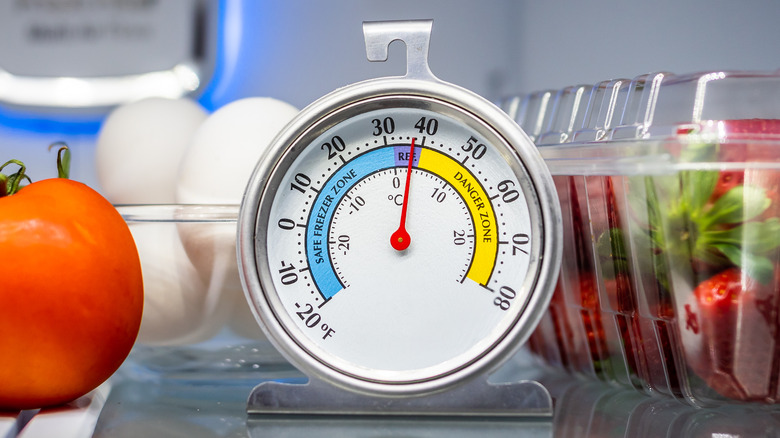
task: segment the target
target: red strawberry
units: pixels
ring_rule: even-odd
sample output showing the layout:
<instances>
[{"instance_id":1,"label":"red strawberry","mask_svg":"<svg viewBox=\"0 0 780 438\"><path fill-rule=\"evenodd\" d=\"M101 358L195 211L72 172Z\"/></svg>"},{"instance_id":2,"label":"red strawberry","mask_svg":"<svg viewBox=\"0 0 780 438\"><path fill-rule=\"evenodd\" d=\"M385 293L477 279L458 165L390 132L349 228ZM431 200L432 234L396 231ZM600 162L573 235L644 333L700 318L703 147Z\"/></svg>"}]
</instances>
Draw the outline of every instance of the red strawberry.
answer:
<instances>
[{"instance_id":1,"label":"red strawberry","mask_svg":"<svg viewBox=\"0 0 780 438\"><path fill-rule=\"evenodd\" d=\"M750 135L771 134L780 134L780 120L776 119L736 119L732 120L725 120L724 123L727 136L728 135L741 135L746 134Z\"/></svg>"},{"instance_id":2,"label":"red strawberry","mask_svg":"<svg viewBox=\"0 0 780 438\"><path fill-rule=\"evenodd\" d=\"M773 287L762 285L736 268L729 268L700 283L695 289L693 295L696 301L684 303L684 329L683 340L686 358L692 370L719 394L732 399L766 401L774 396L771 387L775 372L773 368L777 327L777 304Z\"/></svg>"},{"instance_id":3,"label":"red strawberry","mask_svg":"<svg viewBox=\"0 0 780 438\"><path fill-rule=\"evenodd\" d=\"M608 347L602 317L602 307L599 299L592 250L591 228L594 222L599 223L606 222L598 211L600 207L588 208L599 199L603 202L604 192L600 190L600 180L579 176L568 177L566 188L568 203L564 213L570 221L570 225L564 234L564 251L574 253L573 264L564 264L565 269L569 270L564 277L563 289L570 303L578 305L579 321L573 320L572 323L584 330L591 362L578 361L581 367L593 367L598 377L606 378L612 373ZM599 195L594 198L594 191L598 191ZM582 359L579 353L577 358Z\"/></svg>"},{"instance_id":4,"label":"red strawberry","mask_svg":"<svg viewBox=\"0 0 780 438\"><path fill-rule=\"evenodd\" d=\"M710 202L714 202L733 188L744 185L745 175L745 170L735 170L733 171L721 171L717 182L713 190L710 198Z\"/></svg>"},{"instance_id":5,"label":"red strawberry","mask_svg":"<svg viewBox=\"0 0 780 438\"><path fill-rule=\"evenodd\" d=\"M560 278L555 288L547 313L537 327L532 337L531 351L545 360L548 364L570 370L578 370L574 343L575 337L565 313L567 309L561 286Z\"/></svg>"},{"instance_id":6,"label":"red strawberry","mask_svg":"<svg viewBox=\"0 0 780 438\"><path fill-rule=\"evenodd\" d=\"M608 359L608 353L606 342L604 329L601 318L601 311L598 297L598 293L595 287L595 279L589 275L584 275L579 278L578 290L572 292L579 293L582 307L580 311L583 326L587 337L590 353L594 363L598 366L604 361Z\"/></svg>"},{"instance_id":7,"label":"red strawberry","mask_svg":"<svg viewBox=\"0 0 780 438\"><path fill-rule=\"evenodd\" d=\"M708 158L724 163L743 163L761 161L776 161L778 155L776 144L764 141L768 139L780 139L780 120L774 119L740 119L738 120L726 120L722 122L721 132L725 141L715 150L716 155ZM730 190L741 185L746 182L746 169L724 170L720 172L720 176L712 192L711 203L715 201ZM747 173L754 173L748 166ZM769 186L759 184L758 186L769 188Z\"/></svg>"},{"instance_id":8,"label":"red strawberry","mask_svg":"<svg viewBox=\"0 0 780 438\"><path fill-rule=\"evenodd\" d=\"M591 244L591 216L588 195L591 191L586 177L581 176L555 176L554 180L558 192L564 226L563 244L565 252L574 255L563 259L559 281L550 309L556 332L556 344L560 347L563 364L572 370L590 375L595 374L600 377L605 377L605 373L611 373L611 364L604 331L595 273Z\"/></svg>"},{"instance_id":9,"label":"red strawberry","mask_svg":"<svg viewBox=\"0 0 780 438\"><path fill-rule=\"evenodd\" d=\"M730 140L720 148L719 161L729 163L762 162L775 162L778 158L778 153L776 141L765 142L760 140L772 139L780 141L780 119L742 119L740 120L727 120L723 122L726 138ZM780 183L780 174L777 170L761 169L751 169L749 165L747 170L722 171L717 185L713 193L713 201L717 199L716 194L724 194L730 189L743 184L764 188L772 203L769 210L779 211L776 201L780 200L778 193L778 183Z\"/></svg>"}]
</instances>

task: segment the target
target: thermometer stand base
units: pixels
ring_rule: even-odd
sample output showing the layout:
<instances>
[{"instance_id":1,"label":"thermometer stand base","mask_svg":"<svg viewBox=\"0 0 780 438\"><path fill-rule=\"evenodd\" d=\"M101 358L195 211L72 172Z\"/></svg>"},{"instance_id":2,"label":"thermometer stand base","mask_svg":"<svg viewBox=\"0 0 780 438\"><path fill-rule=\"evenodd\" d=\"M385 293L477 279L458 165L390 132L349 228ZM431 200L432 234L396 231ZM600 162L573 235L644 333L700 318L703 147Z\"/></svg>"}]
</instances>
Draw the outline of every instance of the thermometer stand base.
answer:
<instances>
[{"instance_id":1,"label":"thermometer stand base","mask_svg":"<svg viewBox=\"0 0 780 438\"><path fill-rule=\"evenodd\" d=\"M290 384L275 382L265 382L255 387L248 399L247 413L251 416L277 415L342 416L452 417L495 418L547 418L553 415L552 399L547 389L536 381L522 381L510 383L492 384L480 379L450 390L419 396L389 397L373 396L344 390L322 381L311 379L307 384Z\"/></svg>"}]
</instances>

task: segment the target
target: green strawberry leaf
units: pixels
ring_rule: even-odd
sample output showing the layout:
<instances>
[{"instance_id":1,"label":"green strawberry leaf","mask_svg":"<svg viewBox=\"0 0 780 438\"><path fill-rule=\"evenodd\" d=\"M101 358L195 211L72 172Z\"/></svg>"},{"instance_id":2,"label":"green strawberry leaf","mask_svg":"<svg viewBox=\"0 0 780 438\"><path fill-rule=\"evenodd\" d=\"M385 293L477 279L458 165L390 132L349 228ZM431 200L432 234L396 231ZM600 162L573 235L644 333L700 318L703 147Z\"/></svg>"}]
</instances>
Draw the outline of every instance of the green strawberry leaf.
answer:
<instances>
[{"instance_id":1,"label":"green strawberry leaf","mask_svg":"<svg viewBox=\"0 0 780 438\"><path fill-rule=\"evenodd\" d=\"M729 260L724 254L717 245L733 246L735 248L740 249L739 245L725 243L720 244L698 245L692 253L692 257L697 260L699 260L709 265L718 266L724 265Z\"/></svg>"},{"instance_id":2,"label":"green strawberry leaf","mask_svg":"<svg viewBox=\"0 0 780 438\"><path fill-rule=\"evenodd\" d=\"M689 211L693 213L701 211L709 200L717 184L719 177L719 172L715 171L685 171L680 174L681 192L682 201Z\"/></svg>"},{"instance_id":3,"label":"green strawberry leaf","mask_svg":"<svg viewBox=\"0 0 780 438\"><path fill-rule=\"evenodd\" d=\"M733 224L748 221L756 217L765 211L771 203L771 200L765 195L765 191L760 188L749 186L737 186L730 190L718 199L711 208L704 215L699 225L702 228L708 228L714 225L723 224Z\"/></svg>"},{"instance_id":4,"label":"green strawberry leaf","mask_svg":"<svg viewBox=\"0 0 780 438\"><path fill-rule=\"evenodd\" d=\"M759 254L765 254L780 247L780 219L773 217L761 222L750 222L743 225L745 229L743 241L743 245L750 247L752 252Z\"/></svg>"},{"instance_id":5,"label":"green strawberry leaf","mask_svg":"<svg viewBox=\"0 0 780 438\"><path fill-rule=\"evenodd\" d=\"M763 284L768 284L772 281L774 268L772 263L768 257L748 253L741 250L738 246L729 244L717 244L713 245L720 250L733 264L740 267L751 277Z\"/></svg>"},{"instance_id":6,"label":"green strawberry leaf","mask_svg":"<svg viewBox=\"0 0 780 438\"><path fill-rule=\"evenodd\" d=\"M703 245L728 244L739 246L744 248L754 254L765 254L780 247L780 219L776 218L771 218L761 222L748 222L742 225L726 230L708 231L702 234L702 239Z\"/></svg>"},{"instance_id":7,"label":"green strawberry leaf","mask_svg":"<svg viewBox=\"0 0 780 438\"><path fill-rule=\"evenodd\" d=\"M614 278L616 275L628 272L628 263L623 235L621 229L617 227L613 227L603 233L597 238L596 247L603 273L609 278Z\"/></svg>"}]
</instances>

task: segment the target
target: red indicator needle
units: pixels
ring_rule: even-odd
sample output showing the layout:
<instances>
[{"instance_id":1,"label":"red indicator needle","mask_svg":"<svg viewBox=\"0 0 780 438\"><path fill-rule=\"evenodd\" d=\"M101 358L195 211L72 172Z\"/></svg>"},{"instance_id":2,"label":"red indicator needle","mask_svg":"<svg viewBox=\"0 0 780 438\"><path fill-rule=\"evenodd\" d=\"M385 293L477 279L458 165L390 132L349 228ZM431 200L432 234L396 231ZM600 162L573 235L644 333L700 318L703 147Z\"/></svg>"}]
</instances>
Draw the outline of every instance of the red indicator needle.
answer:
<instances>
[{"instance_id":1,"label":"red indicator needle","mask_svg":"<svg viewBox=\"0 0 780 438\"><path fill-rule=\"evenodd\" d=\"M390 240L391 246L396 250L401 251L405 250L409 247L411 239L409 234L406 230L405 226L408 204L410 183L414 153L415 138L412 138L410 149L408 166L401 216L399 228L391 235Z\"/></svg>"}]
</instances>

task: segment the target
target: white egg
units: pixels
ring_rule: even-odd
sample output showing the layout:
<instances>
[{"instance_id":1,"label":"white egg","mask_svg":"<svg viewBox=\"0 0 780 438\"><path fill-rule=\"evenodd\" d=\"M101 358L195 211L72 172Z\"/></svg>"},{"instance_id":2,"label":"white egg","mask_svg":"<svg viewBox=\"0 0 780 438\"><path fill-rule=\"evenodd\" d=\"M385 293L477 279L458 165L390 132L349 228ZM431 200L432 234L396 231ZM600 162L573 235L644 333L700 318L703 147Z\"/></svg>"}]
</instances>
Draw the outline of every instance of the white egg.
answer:
<instances>
[{"instance_id":1,"label":"white egg","mask_svg":"<svg viewBox=\"0 0 780 438\"><path fill-rule=\"evenodd\" d=\"M208 114L198 103L189 99L148 98L120 106L111 112L103 123L97 137L95 156L98 182L103 195L114 204L174 203L176 198L177 171L183 155L195 131L206 119Z\"/></svg>"},{"instance_id":2,"label":"white egg","mask_svg":"<svg viewBox=\"0 0 780 438\"><path fill-rule=\"evenodd\" d=\"M183 203L214 204L240 204L246 185L257 162L271 141L286 124L298 113L298 109L287 103L271 98L254 97L237 100L218 109L198 128L182 159L179 168L176 196L178 202Z\"/></svg>"},{"instance_id":3,"label":"white egg","mask_svg":"<svg viewBox=\"0 0 780 438\"><path fill-rule=\"evenodd\" d=\"M298 109L284 102L271 98L246 98L231 103L217 110L198 128L180 164L177 191L177 202L192 204L240 204L247 183L258 161L278 132L298 113ZM199 272L205 276L204 281L214 283L213 273L217 272L222 280L224 299L235 302L234 312L229 322L234 331L244 336L260 339L262 334L248 307L240 281L236 259L236 224L192 224L179 227L185 249Z\"/></svg>"},{"instance_id":4,"label":"white egg","mask_svg":"<svg viewBox=\"0 0 780 438\"><path fill-rule=\"evenodd\" d=\"M148 345L178 345L195 343L211 338L225 325L234 304L221 298L221 290L210 285L203 280L190 260L180 241L177 224L169 222L131 224L130 228L136 243L141 261L144 287L144 310L137 342Z\"/></svg>"}]
</instances>

